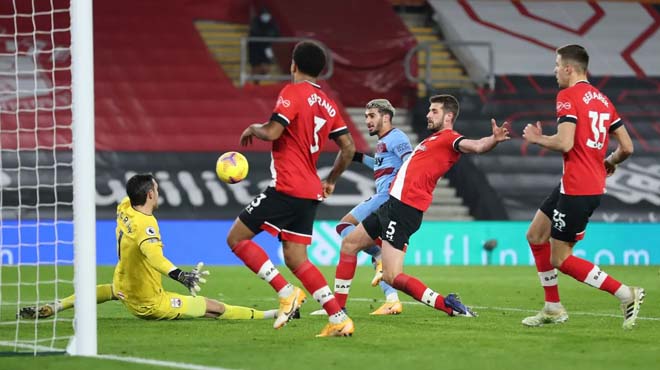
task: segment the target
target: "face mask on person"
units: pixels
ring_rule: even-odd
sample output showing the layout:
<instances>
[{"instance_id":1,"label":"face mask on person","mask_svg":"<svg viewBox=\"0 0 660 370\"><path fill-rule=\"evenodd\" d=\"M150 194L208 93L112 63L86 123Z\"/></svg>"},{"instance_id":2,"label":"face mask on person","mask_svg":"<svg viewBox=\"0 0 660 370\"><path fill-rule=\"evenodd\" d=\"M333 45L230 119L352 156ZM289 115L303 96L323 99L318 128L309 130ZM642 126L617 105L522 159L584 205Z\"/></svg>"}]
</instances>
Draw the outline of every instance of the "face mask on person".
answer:
<instances>
[{"instance_id":1,"label":"face mask on person","mask_svg":"<svg viewBox=\"0 0 660 370\"><path fill-rule=\"evenodd\" d=\"M260 20L264 23L268 23L271 19L271 15L267 12L263 12L265 13L261 13L260 18Z\"/></svg>"}]
</instances>

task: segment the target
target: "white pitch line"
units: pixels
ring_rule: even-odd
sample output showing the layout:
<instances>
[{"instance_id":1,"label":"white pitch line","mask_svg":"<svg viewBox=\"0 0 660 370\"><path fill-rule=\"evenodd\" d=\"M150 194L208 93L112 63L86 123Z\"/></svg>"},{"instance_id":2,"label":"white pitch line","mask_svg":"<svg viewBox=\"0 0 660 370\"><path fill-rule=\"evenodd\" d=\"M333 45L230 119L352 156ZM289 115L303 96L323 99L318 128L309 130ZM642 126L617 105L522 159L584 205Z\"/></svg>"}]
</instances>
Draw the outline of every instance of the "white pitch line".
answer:
<instances>
[{"instance_id":1,"label":"white pitch line","mask_svg":"<svg viewBox=\"0 0 660 370\"><path fill-rule=\"evenodd\" d=\"M538 310L504 307L475 306L470 306L471 308L483 310L509 311L518 312L529 312L531 313L538 312ZM569 315L578 315L600 317L608 317L623 318L622 315L609 314L601 313L597 313L574 311L569 311ZM367 298L351 298L348 300L363 302L374 302L374 299ZM660 318L656 317L646 317L638 316L637 319L641 320L660 321ZM401 303L410 304L423 305L419 302L414 302L406 301Z\"/></svg>"},{"instance_id":2,"label":"white pitch line","mask_svg":"<svg viewBox=\"0 0 660 370\"><path fill-rule=\"evenodd\" d=\"M28 343L25 341L14 342L12 341L0 341L0 346L7 347L12 347L26 349L35 350L43 352L52 351L57 352L64 351L66 350L62 348L50 347L36 344Z\"/></svg>"},{"instance_id":3,"label":"white pitch line","mask_svg":"<svg viewBox=\"0 0 660 370\"><path fill-rule=\"evenodd\" d=\"M226 368L216 367L201 365L179 362L166 361L135 357L121 356L109 354L100 354L102 355L91 356L88 358L96 358L100 359L125 362L158 366L181 369L198 370L231 370ZM25 349L36 350L36 352L60 351L64 352L64 349L26 343L16 343L9 341L0 341L0 346L13 347Z\"/></svg>"},{"instance_id":4,"label":"white pitch line","mask_svg":"<svg viewBox=\"0 0 660 370\"><path fill-rule=\"evenodd\" d=\"M533 313L538 312L538 309L525 309L509 307L505 307L475 306L469 306L472 308L482 310L508 311L515 312L524 312ZM570 315L577 315L597 317L604 317L623 318L623 316L614 314L598 313L574 311L570 311ZM351 301L364 302L383 302L385 301L371 298L358 297L356 298L350 298ZM637 320L660 321L660 317L650 317L638 316ZM415 301L403 301L404 304L423 305L422 303ZM263 298L254 300L261 301L275 301L275 298Z\"/></svg>"},{"instance_id":5,"label":"white pitch line","mask_svg":"<svg viewBox=\"0 0 660 370\"><path fill-rule=\"evenodd\" d=\"M225 368L202 365L192 364L180 362L176 362L159 360L148 359L144 358L123 356L113 355L97 355L96 358L132 363L161 366L180 369L201 370L230 370Z\"/></svg>"},{"instance_id":6,"label":"white pitch line","mask_svg":"<svg viewBox=\"0 0 660 370\"><path fill-rule=\"evenodd\" d=\"M496 310L504 311L527 312L534 313L539 311L537 310L524 309L501 307L494 307L474 306L470 306L475 309ZM577 315L597 317L604 317L623 318L623 316L614 314L598 313L587 312L573 311L569 311L570 315ZM639 320L660 321L660 318L656 317L648 317L638 316L637 319Z\"/></svg>"},{"instance_id":7,"label":"white pitch line","mask_svg":"<svg viewBox=\"0 0 660 370\"><path fill-rule=\"evenodd\" d=\"M226 368L208 366L179 362L166 361L135 357L122 356L108 354L92 356L96 358L117 361L141 364L160 366L179 369L200 370L231 370ZM472 306L474 309L487 310L521 312L537 312L537 310L506 307ZM0 341L0 346L15 346L23 348L37 349L42 351L53 350L59 349L38 345L24 344L17 344L7 341ZM597 317L605 317L622 318L622 315L572 311L570 315L579 315ZM380 302L380 300L376 300L372 298L366 298L356 297L349 300L360 302ZM645 317L639 316L638 320L660 321L659 317ZM423 305L418 302L406 301L405 304ZM260 301L274 301L274 298L264 298Z\"/></svg>"},{"instance_id":8,"label":"white pitch line","mask_svg":"<svg viewBox=\"0 0 660 370\"><path fill-rule=\"evenodd\" d=\"M471 306L471 308L482 310L508 311L517 312L526 312L533 313L538 312L538 309L525 309L509 307L472 306ZM569 311L570 315L577 315L597 317L603 317L624 318L620 315L601 313L583 312L577 311ZM365 302L385 302L382 300L370 298L356 297L358 298L349 298L350 301ZM648 317L638 316L637 320L660 321L660 317ZM404 304L422 305L422 303L414 301L403 301ZM259 301L275 301L275 298L263 298Z\"/></svg>"}]
</instances>

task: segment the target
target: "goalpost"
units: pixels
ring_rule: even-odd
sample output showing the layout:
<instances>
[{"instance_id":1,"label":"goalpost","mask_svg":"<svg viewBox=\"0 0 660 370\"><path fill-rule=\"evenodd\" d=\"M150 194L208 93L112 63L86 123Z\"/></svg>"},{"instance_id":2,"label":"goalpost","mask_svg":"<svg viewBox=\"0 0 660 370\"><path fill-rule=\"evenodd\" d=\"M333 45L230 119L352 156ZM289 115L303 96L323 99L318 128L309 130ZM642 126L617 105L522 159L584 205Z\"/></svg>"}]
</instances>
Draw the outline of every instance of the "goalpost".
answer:
<instances>
[{"instance_id":1,"label":"goalpost","mask_svg":"<svg viewBox=\"0 0 660 370\"><path fill-rule=\"evenodd\" d=\"M91 356L97 355L96 301L95 180L92 0L8 0L0 2L0 352L23 352L37 354L44 352L65 351L72 355ZM76 291L75 310L57 313L50 318L25 319L17 315L21 307L44 305L61 299Z\"/></svg>"}]
</instances>

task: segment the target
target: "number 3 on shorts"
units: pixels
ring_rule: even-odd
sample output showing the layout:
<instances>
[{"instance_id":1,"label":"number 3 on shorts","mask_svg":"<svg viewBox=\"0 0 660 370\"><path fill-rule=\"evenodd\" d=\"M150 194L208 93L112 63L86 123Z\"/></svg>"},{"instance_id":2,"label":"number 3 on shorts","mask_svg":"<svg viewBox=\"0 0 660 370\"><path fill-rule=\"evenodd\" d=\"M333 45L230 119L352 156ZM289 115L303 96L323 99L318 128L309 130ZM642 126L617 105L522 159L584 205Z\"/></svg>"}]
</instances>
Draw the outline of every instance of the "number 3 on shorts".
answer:
<instances>
[{"instance_id":1,"label":"number 3 on shorts","mask_svg":"<svg viewBox=\"0 0 660 370\"><path fill-rule=\"evenodd\" d=\"M257 196L246 208L246 211L251 214L253 210L261 204L261 201L267 197L265 194L262 193L258 195Z\"/></svg>"}]
</instances>

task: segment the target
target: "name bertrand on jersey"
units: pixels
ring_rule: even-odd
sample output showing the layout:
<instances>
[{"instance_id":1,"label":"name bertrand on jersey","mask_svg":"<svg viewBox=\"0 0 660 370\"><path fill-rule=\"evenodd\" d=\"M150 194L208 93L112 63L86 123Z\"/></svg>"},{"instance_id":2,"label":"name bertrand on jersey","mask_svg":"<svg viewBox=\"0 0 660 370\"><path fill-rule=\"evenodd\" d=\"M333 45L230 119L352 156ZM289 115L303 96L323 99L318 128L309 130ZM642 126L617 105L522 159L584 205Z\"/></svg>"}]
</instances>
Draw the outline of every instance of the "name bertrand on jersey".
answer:
<instances>
[{"instance_id":1,"label":"name bertrand on jersey","mask_svg":"<svg viewBox=\"0 0 660 370\"><path fill-rule=\"evenodd\" d=\"M589 104L589 103L592 99L596 99L602 103L607 107L609 107L609 104L606 97L601 93L599 92L587 91L584 95L582 99L585 104Z\"/></svg>"},{"instance_id":2,"label":"name bertrand on jersey","mask_svg":"<svg viewBox=\"0 0 660 370\"><path fill-rule=\"evenodd\" d=\"M336 111L334 107L327 101L323 98L319 96L315 93L312 93L307 99L309 105L312 106L315 104L317 104L326 109L330 117L334 117L336 115Z\"/></svg>"}]
</instances>

